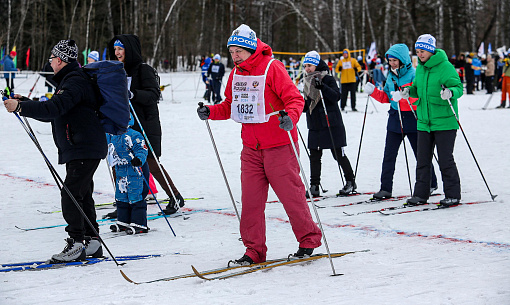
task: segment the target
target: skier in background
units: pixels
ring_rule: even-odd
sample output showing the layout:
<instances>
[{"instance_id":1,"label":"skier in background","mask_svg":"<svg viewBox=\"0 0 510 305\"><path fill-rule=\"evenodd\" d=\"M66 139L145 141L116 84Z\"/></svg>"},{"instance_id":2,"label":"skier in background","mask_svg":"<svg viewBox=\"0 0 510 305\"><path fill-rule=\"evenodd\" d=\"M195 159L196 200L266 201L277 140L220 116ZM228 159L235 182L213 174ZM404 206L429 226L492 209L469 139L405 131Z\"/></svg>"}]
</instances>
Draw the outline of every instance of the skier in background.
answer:
<instances>
[{"instance_id":1,"label":"skier in background","mask_svg":"<svg viewBox=\"0 0 510 305\"><path fill-rule=\"evenodd\" d=\"M214 62L210 65L207 71L207 77L208 79L206 83L212 87L213 99L214 104L218 104L222 101L221 92L222 80L225 72L225 68L223 64L220 60L221 60L221 56L217 53L213 58Z\"/></svg>"}]
</instances>

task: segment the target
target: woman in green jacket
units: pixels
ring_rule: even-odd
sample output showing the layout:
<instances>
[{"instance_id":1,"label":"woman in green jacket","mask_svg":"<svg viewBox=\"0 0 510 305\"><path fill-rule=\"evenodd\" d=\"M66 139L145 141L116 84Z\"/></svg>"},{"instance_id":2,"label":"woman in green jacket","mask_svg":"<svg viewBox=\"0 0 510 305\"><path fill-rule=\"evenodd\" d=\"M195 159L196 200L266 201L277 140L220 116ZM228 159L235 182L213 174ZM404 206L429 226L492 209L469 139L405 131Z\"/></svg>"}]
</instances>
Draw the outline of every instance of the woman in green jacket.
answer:
<instances>
[{"instance_id":1,"label":"woman in green jacket","mask_svg":"<svg viewBox=\"0 0 510 305\"><path fill-rule=\"evenodd\" d=\"M436 49L436 40L431 34L425 34L420 36L415 44L416 53L419 58L415 79L411 87L406 87L402 92L402 98L414 97L419 99L414 103L417 107L417 115L418 119L417 126L418 131L416 180L413 197L407 200L408 205L426 204L430 194L430 178L431 174L430 167L435 146L437 149L438 161L443 181L444 198L438 205L446 207L459 204L461 197L460 179L453 155L454 146L457 130L459 126L455 116L458 115L457 100L463 93L463 86L455 69L448 60L446 53L440 49ZM456 112L453 113L450 103L451 103Z\"/></svg>"}]
</instances>

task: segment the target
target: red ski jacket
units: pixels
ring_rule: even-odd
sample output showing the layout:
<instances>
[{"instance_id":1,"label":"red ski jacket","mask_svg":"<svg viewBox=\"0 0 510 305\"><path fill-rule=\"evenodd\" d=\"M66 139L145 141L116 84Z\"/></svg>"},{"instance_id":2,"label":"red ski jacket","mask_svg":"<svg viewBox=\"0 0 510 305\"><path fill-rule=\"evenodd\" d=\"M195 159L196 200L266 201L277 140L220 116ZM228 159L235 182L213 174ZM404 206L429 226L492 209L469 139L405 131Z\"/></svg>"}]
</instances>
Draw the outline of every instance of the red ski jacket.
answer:
<instances>
[{"instance_id":1,"label":"red ski jacket","mask_svg":"<svg viewBox=\"0 0 510 305\"><path fill-rule=\"evenodd\" d=\"M303 110L304 104L304 100L285 69L284 65L280 61L276 60L271 65L267 73L264 96L265 98L265 109L266 115L275 111L285 110L293 121L294 127L291 131L293 141L297 143L297 134L296 125ZM257 49L249 58L233 69L229 76L225 91L225 100L220 104L209 106L210 112L209 119L216 120L225 120L231 118L232 89L233 73L240 75L263 75L267 65L272 58L272 51L270 47L257 38ZM290 144L290 142L287 132L280 128L278 119L279 115L272 115L267 123L243 123L241 134L243 144L253 149L265 149Z\"/></svg>"}]
</instances>

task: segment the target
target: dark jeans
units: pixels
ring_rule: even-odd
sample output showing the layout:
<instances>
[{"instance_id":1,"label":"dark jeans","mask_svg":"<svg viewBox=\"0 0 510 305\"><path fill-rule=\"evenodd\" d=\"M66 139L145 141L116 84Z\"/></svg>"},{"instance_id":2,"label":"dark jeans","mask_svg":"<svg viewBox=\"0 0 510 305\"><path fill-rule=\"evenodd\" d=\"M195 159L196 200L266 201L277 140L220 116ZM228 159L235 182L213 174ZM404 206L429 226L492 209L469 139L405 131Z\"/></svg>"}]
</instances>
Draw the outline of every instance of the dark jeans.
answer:
<instances>
[{"instance_id":1,"label":"dark jeans","mask_svg":"<svg viewBox=\"0 0 510 305\"><path fill-rule=\"evenodd\" d=\"M487 93L489 94L493 93L494 85L493 87L493 82L494 76L487 76L485 77Z\"/></svg>"},{"instance_id":2,"label":"dark jeans","mask_svg":"<svg viewBox=\"0 0 510 305\"><path fill-rule=\"evenodd\" d=\"M14 78L11 78L11 82L9 84L9 78L6 78L6 82L7 88L8 86L11 91L14 90Z\"/></svg>"},{"instance_id":3,"label":"dark jeans","mask_svg":"<svg viewBox=\"0 0 510 305\"><path fill-rule=\"evenodd\" d=\"M221 94L221 82L222 81L213 79L212 81L213 99L214 104L220 103L222 101Z\"/></svg>"},{"instance_id":4,"label":"dark jeans","mask_svg":"<svg viewBox=\"0 0 510 305\"><path fill-rule=\"evenodd\" d=\"M351 108L354 109L356 108L356 89L357 87L355 82L353 83L345 83L341 84L341 107L342 111L346 106L347 100L347 98L350 91L351 101Z\"/></svg>"},{"instance_id":5,"label":"dark jeans","mask_svg":"<svg viewBox=\"0 0 510 305\"><path fill-rule=\"evenodd\" d=\"M430 185L430 179L431 173L430 168L430 164L433 155L434 147L436 147L439 166L441 172L445 197L450 198L461 199L461 192L460 179L453 154L454 147L457 130L448 130L444 131L432 131L430 132L418 131L417 150L416 184L414 190L414 196L425 199L429 199Z\"/></svg>"},{"instance_id":6,"label":"dark jeans","mask_svg":"<svg viewBox=\"0 0 510 305\"><path fill-rule=\"evenodd\" d=\"M99 164L100 160L96 159L85 159L81 160L74 160L66 163L66 177L64 182L67 187L94 227L97 232L100 232L96 220L96 213L94 203L92 196L94 185L93 180L93 176ZM74 202L63 188L61 191L61 201L63 216L68 225L65 230L67 231L70 237L77 241L82 241L85 236L96 236L93 230L85 220Z\"/></svg>"},{"instance_id":7,"label":"dark jeans","mask_svg":"<svg viewBox=\"0 0 510 305\"><path fill-rule=\"evenodd\" d=\"M143 226L147 226L147 204L145 200L142 200L131 204L126 202L116 201L117 207L118 222L119 221L129 224L135 224Z\"/></svg>"},{"instance_id":8,"label":"dark jeans","mask_svg":"<svg viewBox=\"0 0 510 305\"><path fill-rule=\"evenodd\" d=\"M387 131L386 138L383 161L382 165L381 180L381 190L392 192L394 174L396 161L400 146L402 142L402 134L394 132ZM413 132L411 133L406 133L403 135L407 137L416 158L417 155L417 133ZM435 174L433 166L431 162L430 166L431 170L431 179L430 183L432 187L437 187L437 178Z\"/></svg>"},{"instance_id":9,"label":"dark jeans","mask_svg":"<svg viewBox=\"0 0 510 305\"><path fill-rule=\"evenodd\" d=\"M323 151L322 149L310 149L310 167L311 171L310 178L310 185L316 185L320 184L321 168L321 159ZM347 156L342 154L342 148L336 148L336 152L340 160L336 160L334 150L331 150L333 157L337 162L340 166L343 172L346 181L354 181L354 174L351 166Z\"/></svg>"}]
</instances>

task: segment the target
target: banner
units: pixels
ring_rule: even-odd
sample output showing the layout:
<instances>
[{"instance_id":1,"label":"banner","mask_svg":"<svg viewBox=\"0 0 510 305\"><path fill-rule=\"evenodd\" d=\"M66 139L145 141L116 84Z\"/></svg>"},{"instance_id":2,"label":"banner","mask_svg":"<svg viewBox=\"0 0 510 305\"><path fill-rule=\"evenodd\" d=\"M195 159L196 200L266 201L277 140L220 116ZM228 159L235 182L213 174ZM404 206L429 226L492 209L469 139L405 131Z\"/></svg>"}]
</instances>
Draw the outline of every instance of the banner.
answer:
<instances>
[{"instance_id":1,"label":"banner","mask_svg":"<svg viewBox=\"0 0 510 305\"><path fill-rule=\"evenodd\" d=\"M17 67L17 54L13 59L13 62L16 69ZM14 46L12 50L12 51L16 52L16 46Z\"/></svg>"},{"instance_id":2,"label":"banner","mask_svg":"<svg viewBox=\"0 0 510 305\"><path fill-rule=\"evenodd\" d=\"M26 68L28 71L29 67L30 51L30 47L29 47L26 54Z\"/></svg>"},{"instance_id":3,"label":"banner","mask_svg":"<svg viewBox=\"0 0 510 305\"><path fill-rule=\"evenodd\" d=\"M478 50L478 56L481 57L484 53L484 43L483 41L480 45L479 49Z\"/></svg>"},{"instance_id":4,"label":"banner","mask_svg":"<svg viewBox=\"0 0 510 305\"><path fill-rule=\"evenodd\" d=\"M491 43L489 43L488 48L488 49L487 53L490 54L492 53L492 50Z\"/></svg>"},{"instance_id":5,"label":"banner","mask_svg":"<svg viewBox=\"0 0 510 305\"><path fill-rule=\"evenodd\" d=\"M367 56L367 61L368 63L372 61L371 60L375 58L377 54L376 46L376 42L372 42L368 53Z\"/></svg>"}]
</instances>

